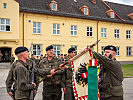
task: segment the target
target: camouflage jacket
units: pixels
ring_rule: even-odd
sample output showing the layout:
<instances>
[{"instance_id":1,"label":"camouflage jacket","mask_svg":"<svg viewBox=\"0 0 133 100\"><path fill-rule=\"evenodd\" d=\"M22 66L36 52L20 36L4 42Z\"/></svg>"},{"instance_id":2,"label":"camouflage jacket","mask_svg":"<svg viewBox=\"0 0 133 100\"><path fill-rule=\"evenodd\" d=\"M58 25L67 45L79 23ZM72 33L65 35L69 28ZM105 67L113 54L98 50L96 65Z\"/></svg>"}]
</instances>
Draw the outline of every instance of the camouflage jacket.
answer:
<instances>
[{"instance_id":1,"label":"camouflage jacket","mask_svg":"<svg viewBox=\"0 0 133 100\"><path fill-rule=\"evenodd\" d=\"M66 64L68 67L69 68L65 69L65 87L73 87L72 84L72 78L73 74L71 62L69 62ZM69 58L65 60L66 61L70 60L69 59Z\"/></svg>"},{"instance_id":2,"label":"camouflage jacket","mask_svg":"<svg viewBox=\"0 0 133 100\"><path fill-rule=\"evenodd\" d=\"M43 86L54 85L62 85L60 86L64 87L64 83L62 81L64 70L58 70L55 74L54 76L53 74L53 76L49 78L47 77L43 82ZM47 58L42 59L40 63L39 62L39 67L44 70L47 71L51 70L52 69L57 69L55 68L60 67L58 66L62 63L58 58L54 57L53 56L52 60L48 61L50 60L47 60Z\"/></svg>"}]
</instances>

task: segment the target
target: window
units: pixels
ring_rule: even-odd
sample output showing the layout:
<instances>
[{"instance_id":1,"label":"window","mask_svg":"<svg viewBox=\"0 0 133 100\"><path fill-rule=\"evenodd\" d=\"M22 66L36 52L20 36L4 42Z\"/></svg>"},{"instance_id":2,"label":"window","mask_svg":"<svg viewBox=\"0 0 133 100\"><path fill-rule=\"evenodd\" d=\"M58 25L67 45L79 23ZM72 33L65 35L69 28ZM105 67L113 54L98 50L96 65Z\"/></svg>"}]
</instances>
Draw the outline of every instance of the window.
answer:
<instances>
[{"instance_id":1,"label":"window","mask_svg":"<svg viewBox=\"0 0 133 100\"><path fill-rule=\"evenodd\" d=\"M132 31L128 30L126 32L126 38L129 39L131 38L131 32Z\"/></svg>"},{"instance_id":2,"label":"window","mask_svg":"<svg viewBox=\"0 0 133 100\"><path fill-rule=\"evenodd\" d=\"M87 35L88 37L92 37L93 36L92 31L92 27L87 27Z\"/></svg>"},{"instance_id":3,"label":"window","mask_svg":"<svg viewBox=\"0 0 133 100\"><path fill-rule=\"evenodd\" d=\"M105 46L102 46L101 49L101 54L104 55L104 50Z\"/></svg>"},{"instance_id":4,"label":"window","mask_svg":"<svg viewBox=\"0 0 133 100\"><path fill-rule=\"evenodd\" d=\"M41 23L39 22L33 22L33 34L41 34Z\"/></svg>"},{"instance_id":5,"label":"window","mask_svg":"<svg viewBox=\"0 0 133 100\"><path fill-rule=\"evenodd\" d=\"M116 52L116 56L120 56L120 50L119 52L120 48L118 47L116 47L117 51Z\"/></svg>"},{"instance_id":6,"label":"window","mask_svg":"<svg viewBox=\"0 0 133 100\"><path fill-rule=\"evenodd\" d=\"M106 38L106 28L101 28L101 37Z\"/></svg>"},{"instance_id":7,"label":"window","mask_svg":"<svg viewBox=\"0 0 133 100\"><path fill-rule=\"evenodd\" d=\"M7 8L7 4L5 3L3 3L3 8L7 9L5 8Z\"/></svg>"},{"instance_id":8,"label":"window","mask_svg":"<svg viewBox=\"0 0 133 100\"><path fill-rule=\"evenodd\" d=\"M5 31L9 32L10 30L10 20L8 19L0 19L0 31Z\"/></svg>"},{"instance_id":9,"label":"window","mask_svg":"<svg viewBox=\"0 0 133 100\"><path fill-rule=\"evenodd\" d=\"M72 25L71 28L71 36L77 36L77 26L76 25Z\"/></svg>"},{"instance_id":10,"label":"window","mask_svg":"<svg viewBox=\"0 0 133 100\"><path fill-rule=\"evenodd\" d=\"M88 15L88 8L84 8L84 14L87 15Z\"/></svg>"},{"instance_id":11,"label":"window","mask_svg":"<svg viewBox=\"0 0 133 100\"><path fill-rule=\"evenodd\" d=\"M53 34L55 35L59 35L60 33L60 24L53 24Z\"/></svg>"},{"instance_id":12,"label":"window","mask_svg":"<svg viewBox=\"0 0 133 100\"><path fill-rule=\"evenodd\" d=\"M115 38L119 38L119 30L117 29L115 29L115 35L114 33L115 37Z\"/></svg>"},{"instance_id":13,"label":"window","mask_svg":"<svg viewBox=\"0 0 133 100\"><path fill-rule=\"evenodd\" d=\"M127 47L127 56L131 56L131 47Z\"/></svg>"},{"instance_id":14,"label":"window","mask_svg":"<svg viewBox=\"0 0 133 100\"><path fill-rule=\"evenodd\" d=\"M57 4L56 3L52 3L52 10L57 10Z\"/></svg>"},{"instance_id":15,"label":"window","mask_svg":"<svg viewBox=\"0 0 133 100\"><path fill-rule=\"evenodd\" d=\"M41 45L35 45L37 44L33 45L33 54L36 56L40 56L41 54Z\"/></svg>"},{"instance_id":16,"label":"window","mask_svg":"<svg viewBox=\"0 0 133 100\"><path fill-rule=\"evenodd\" d=\"M75 53L77 56L77 46L75 45L71 45L71 47L75 48L76 53Z\"/></svg>"},{"instance_id":17,"label":"window","mask_svg":"<svg viewBox=\"0 0 133 100\"><path fill-rule=\"evenodd\" d=\"M110 12L111 16L111 18L112 18L116 17L114 16L114 12Z\"/></svg>"},{"instance_id":18,"label":"window","mask_svg":"<svg viewBox=\"0 0 133 100\"><path fill-rule=\"evenodd\" d=\"M60 45L53 45L54 53L56 56L60 54Z\"/></svg>"}]
</instances>

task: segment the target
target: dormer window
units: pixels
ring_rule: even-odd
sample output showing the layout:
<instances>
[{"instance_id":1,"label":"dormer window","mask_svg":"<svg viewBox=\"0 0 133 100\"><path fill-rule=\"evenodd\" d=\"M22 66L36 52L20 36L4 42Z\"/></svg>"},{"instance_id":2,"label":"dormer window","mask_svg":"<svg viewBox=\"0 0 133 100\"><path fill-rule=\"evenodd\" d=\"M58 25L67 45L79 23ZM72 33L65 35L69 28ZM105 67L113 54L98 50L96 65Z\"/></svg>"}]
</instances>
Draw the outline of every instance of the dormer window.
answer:
<instances>
[{"instance_id":1,"label":"dormer window","mask_svg":"<svg viewBox=\"0 0 133 100\"><path fill-rule=\"evenodd\" d=\"M82 6L80 9L84 15L89 15L89 8L86 6Z\"/></svg>"},{"instance_id":2,"label":"dormer window","mask_svg":"<svg viewBox=\"0 0 133 100\"><path fill-rule=\"evenodd\" d=\"M111 14L111 18L114 18L114 12L110 12Z\"/></svg>"},{"instance_id":3,"label":"dormer window","mask_svg":"<svg viewBox=\"0 0 133 100\"><path fill-rule=\"evenodd\" d=\"M57 10L57 4L53 3L52 4L52 10Z\"/></svg>"},{"instance_id":4,"label":"dormer window","mask_svg":"<svg viewBox=\"0 0 133 100\"><path fill-rule=\"evenodd\" d=\"M52 10L57 11L57 2L53 0L52 0L49 5L51 11Z\"/></svg>"},{"instance_id":5,"label":"dormer window","mask_svg":"<svg viewBox=\"0 0 133 100\"><path fill-rule=\"evenodd\" d=\"M88 15L88 8L84 8L84 14L87 15Z\"/></svg>"},{"instance_id":6,"label":"dormer window","mask_svg":"<svg viewBox=\"0 0 133 100\"><path fill-rule=\"evenodd\" d=\"M133 19L133 13L129 13L131 14L128 14L128 16L132 21Z\"/></svg>"},{"instance_id":7,"label":"dormer window","mask_svg":"<svg viewBox=\"0 0 133 100\"><path fill-rule=\"evenodd\" d=\"M115 14L113 10L111 9L107 11L106 10L106 14L111 18L115 18Z\"/></svg>"}]
</instances>

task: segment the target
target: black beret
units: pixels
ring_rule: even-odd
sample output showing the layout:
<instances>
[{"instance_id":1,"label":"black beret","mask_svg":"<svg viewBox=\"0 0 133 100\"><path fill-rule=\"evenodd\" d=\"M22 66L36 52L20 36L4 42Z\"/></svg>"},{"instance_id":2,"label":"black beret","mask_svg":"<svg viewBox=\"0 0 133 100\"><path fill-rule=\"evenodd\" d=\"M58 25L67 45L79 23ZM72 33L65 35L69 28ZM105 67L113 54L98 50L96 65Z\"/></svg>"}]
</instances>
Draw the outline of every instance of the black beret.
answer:
<instances>
[{"instance_id":1,"label":"black beret","mask_svg":"<svg viewBox=\"0 0 133 100\"><path fill-rule=\"evenodd\" d=\"M109 45L105 47L104 50L104 51L107 50L112 50L116 52L117 51L116 47L112 45Z\"/></svg>"},{"instance_id":2,"label":"black beret","mask_svg":"<svg viewBox=\"0 0 133 100\"><path fill-rule=\"evenodd\" d=\"M53 47L52 45L51 45L47 47L46 50L47 51L54 48Z\"/></svg>"},{"instance_id":3,"label":"black beret","mask_svg":"<svg viewBox=\"0 0 133 100\"><path fill-rule=\"evenodd\" d=\"M16 55L22 52L27 51L29 50L25 47L18 47L15 49L15 53Z\"/></svg>"},{"instance_id":4,"label":"black beret","mask_svg":"<svg viewBox=\"0 0 133 100\"><path fill-rule=\"evenodd\" d=\"M75 51L75 48L71 47L70 49L69 47L68 53L73 53L71 52Z\"/></svg>"}]
</instances>

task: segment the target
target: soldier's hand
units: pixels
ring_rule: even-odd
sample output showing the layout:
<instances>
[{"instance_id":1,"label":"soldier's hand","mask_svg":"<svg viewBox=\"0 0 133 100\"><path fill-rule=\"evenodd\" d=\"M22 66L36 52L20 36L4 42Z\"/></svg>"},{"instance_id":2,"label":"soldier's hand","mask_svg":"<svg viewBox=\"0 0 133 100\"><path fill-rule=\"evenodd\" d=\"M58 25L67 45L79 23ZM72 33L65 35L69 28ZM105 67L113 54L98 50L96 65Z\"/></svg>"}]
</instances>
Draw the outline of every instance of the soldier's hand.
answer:
<instances>
[{"instance_id":1,"label":"soldier's hand","mask_svg":"<svg viewBox=\"0 0 133 100\"><path fill-rule=\"evenodd\" d=\"M63 88L64 95L66 92L66 88Z\"/></svg>"},{"instance_id":2,"label":"soldier's hand","mask_svg":"<svg viewBox=\"0 0 133 100\"><path fill-rule=\"evenodd\" d=\"M37 90L34 90L34 94L36 97L37 91Z\"/></svg>"},{"instance_id":3,"label":"soldier's hand","mask_svg":"<svg viewBox=\"0 0 133 100\"><path fill-rule=\"evenodd\" d=\"M36 85L33 81L32 83L34 86L35 89L36 87Z\"/></svg>"},{"instance_id":4,"label":"soldier's hand","mask_svg":"<svg viewBox=\"0 0 133 100\"><path fill-rule=\"evenodd\" d=\"M52 74L46 76L49 78L52 77Z\"/></svg>"},{"instance_id":5,"label":"soldier's hand","mask_svg":"<svg viewBox=\"0 0 133 100\"><path fill-rule=\"evenodd\" d=\"M61 69L68 69L69 66L64 65Z\"/></svg>"},{"instance_id":6,"label":"soldier's hand","mask_svg":"<svg viewBox=\"0 0 133 100\"><path fill-rule=\"evenodd\" d=\"M53 75L55 74L55 69L53 69L49 72Z\"/></svg>"},{"instance_id":7,"label":"soldier's hand","mask_svg":"<svg viewBox=\"0 0 133 100\"><path fill-rule=\"evenodd\" d=\"M8 93L11 97L13 100L14 100L12 92L8 92Z\"/></svg>"}]
</instances>

